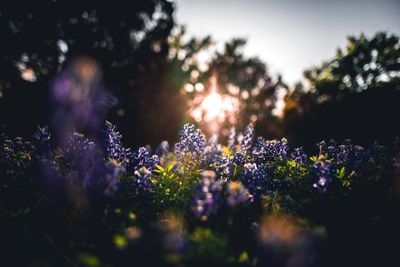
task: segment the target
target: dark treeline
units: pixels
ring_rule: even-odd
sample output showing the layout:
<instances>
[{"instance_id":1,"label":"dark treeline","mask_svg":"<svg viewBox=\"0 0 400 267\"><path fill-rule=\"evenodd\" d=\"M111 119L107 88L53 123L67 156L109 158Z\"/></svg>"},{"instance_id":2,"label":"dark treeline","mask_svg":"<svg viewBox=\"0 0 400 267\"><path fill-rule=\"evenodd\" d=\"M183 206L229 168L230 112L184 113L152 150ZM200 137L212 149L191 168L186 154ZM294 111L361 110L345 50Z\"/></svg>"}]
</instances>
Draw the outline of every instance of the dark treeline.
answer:
<instances>
[{"instance_id":1,"label":"dark treeline","mask_svg":"<svg viewBox=\"0 0 400 267\"><path fill-rule=\"evenodd\" d=\"M2 130L11 135L30 136L38 124L49 124L54 111L54 103L50 102L49 91L57 74L68 68L76 57L88 56L96 60L101 68L104 86L119 100L109 106L108 119L116 124L124 135L124 141L130 145L157 144L162 140L175 141L177 131L185 121L194 121L187 113L189 102L196 96L196 92L182 94L182 88L187 84L203 83L207 87L211 77L216 76L218 86L225 95L241 96L241 107L235 122L224 120L222 128L226 130L233 125L242 130L249 122L254 122L258 133L268 138L286 137L310 150L318 140L334 138L340 141L348 138L365 145L375 140L382 142L391 142L395 136L400 134L400 127L394 118L399 113L400 88L399 69L400 47L398 36L383 32L370 37L363 36L349 37L346 48L338 51L334 58L304 72L306 85L300 83L290 89L284 82L284 77L273 77L269 73L266 65L257 58L246 58L241 51L246 42L239 38L227 43L223 51L213 53L206 69L202 70L197 55L215 45L211 38L194 38L184 42L184 29L177 27L174 21L174 4L166 0L136 1L134 5L121 3L101 3L97 1L87 1L83 4L66 1L43 0L35 3L23 3L23 9L16 5L16 1L4 1L0 8L0 33L4 41L0 43L0 123ZM274 114L282 90L284 94L285 108L278 117ZM239 92L233 92L231 88L238 88ZM182 31L173 31L174 27Z\"/></svg>"}]
</instances>

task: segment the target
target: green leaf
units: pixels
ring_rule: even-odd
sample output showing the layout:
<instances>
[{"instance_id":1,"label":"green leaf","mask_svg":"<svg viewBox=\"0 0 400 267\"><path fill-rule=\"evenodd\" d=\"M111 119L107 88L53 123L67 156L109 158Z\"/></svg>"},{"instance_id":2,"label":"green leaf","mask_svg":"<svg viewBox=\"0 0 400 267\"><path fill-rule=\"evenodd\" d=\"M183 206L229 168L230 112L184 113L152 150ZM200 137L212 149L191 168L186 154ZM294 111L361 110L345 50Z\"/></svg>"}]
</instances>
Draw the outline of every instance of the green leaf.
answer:
<instances>
[{"instance_id":1,"label":"green leaf","mask_svg":"<svg viewBox=\"0 0 400 267\"><path fill-rule=\"evenodd\" d=\"M247 252L245 251L243 251L240 255L238 261L241 262L249 262L249 257Z\"/></svg>"},{"instance_id":2,"label":"green leaf","mask_svg":"<svg viewBox=\"0 0 400 267\"><path fill-rule=\"evenodd\" d=\"M345 174L345 167L343 167L339 170L338 168L336 171L336 176L341 179L344 178Z\"/></svg>"}]
</instances>

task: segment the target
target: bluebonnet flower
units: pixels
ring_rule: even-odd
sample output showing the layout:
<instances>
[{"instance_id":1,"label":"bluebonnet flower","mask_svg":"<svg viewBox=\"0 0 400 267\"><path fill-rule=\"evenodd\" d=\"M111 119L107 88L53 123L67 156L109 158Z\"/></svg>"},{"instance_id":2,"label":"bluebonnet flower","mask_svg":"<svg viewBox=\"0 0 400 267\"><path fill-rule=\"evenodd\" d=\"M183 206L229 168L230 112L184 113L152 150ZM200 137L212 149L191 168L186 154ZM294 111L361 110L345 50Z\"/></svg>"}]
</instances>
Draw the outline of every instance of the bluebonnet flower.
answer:
<instances>
[{"instance_id":1,"label":"bluebonnet flower","mask_svg":"<svg viewBox=\"0 0 400 267\"><path fill-rule=\"evenodd\" d=\"M215 159L214 163L212 164L213 168L220 179L222 179L222 181L225 181L231 176L232 172L232 162L229 158L228 156L218 155Z\"/></svg>"},{"instance_id":2,"label":"bluebonnet flower","mask_svg":"<svg viewBox=\"0 0 400 267\"><path fill-rule=\"evenodd\" d=\"M68 168L75 168L77 171L78 177L85 187L93 188L97 188L103 187L106 182L104 178L104 173L103 173L105 164L102 151L96 146L96 144L88 139L83 135L79 133L75 132L70 136L67 145L63 154L64 155L65 163Z\"/></svg>"},{"instance_id":3,"label":"bluebonnet flower","mask_svg":"<svg viewBox=\"0 0 400 267\"><path fill-rule=\"evenodd\" d=\"M54 110L51 120L51 126L55 131L54 133L56 138L57 144L64 148L70 137L76 129L80 131L84 129L87 137L93 138L97 138L103 126L106 115L110 107L115 104L116 98L112 97L104 87L101 81L101 72L98 63L88 57L77 57L71 61L70 66L56 77L50 91L50 95ZM114 99L107 101L104 99Z\"/></svg>"},{"instance_id":4,"label":"bluebonnet flower","mask_svg":"<svg viewBox=\"0 0 400 267\"><path fill-rule=\"evenodd\" d=\"M203 171L202 176L200 183L196 186L192 210L196 217L200 218L201 220L206 221L209 217L211 215L217 212L219 206L218 203L219 202L221 186L219 181L216 181L216 174L212 171Z\"/></svg>"},{"instance_id":5,"label":"bluebonnet flower","mask_svg":"<svg viewBox=\"0 0 400 267\"><path fill-rule=\"evenodd\" d=\"M164 157L169 153L170 147L168 141L162 141L158 146L156 149L156 154L159 158L163 158Z\"/></svg>"},{"instance_id":6,"label":"bluebonnet flower","mask_svg":"<svg viewBox=\"0 0 400 267\"><path fill-rule=\"evenodd\" d=\"M317 143L317 145L319 149L319 154L322 155L326 155L327 158L334 158L337 152L337 144L334 140L330 140L328 143L328 144L324 141Z\"/></svg>"},{"instance_id":7,"label":"bluebonnet flower","mask_svg":"<svg viewBox=\"0 0 400 267\"><path fill-rule=\"evenodd\" d=\"M105 190L105 194L111 196L113 196L118 189L119 182L118 178L125 172L125 169L119 165L119 164L116 160L112 159L111 159L106 162L105 167L106 183L107 185Z\"/></svg>"},{"instance_id":8,"label":"bluebonnet flower","mask_svg":"<svg viewBox=\"0 0 400 267\"><path fill-rule=\"evenodd\" d=\"M244 163L245 165L245 157L242 153L238 153L238 152L234 154L233 157L233 163L239 166L243 165Z\"/></svg>"},{"instance_id":9,"label":"bluebonnet flower","mask_svg":"<svg viewBox=\"0 0 400 267\"><path fill-rule=\"evenodd\" d=\"M207 142L207 144L204 150L203 160L205 164L204 168L205 167L206 168L212 164L219 160L222 154L222 150L221 146L217 143L217 135L213 135Z\"/></svg>"},{"instance_id":10,"label":"bluebonnet flower","mask_svg":"<svg viewBox=\"0 0 400 267\"><path fill-rule=\"evenodd\" d=\"M349 140L345 140L342 144L338 145L335 141L332 140L327 144L323 141L318 144L320 151L320 156L326 157L327 159L331 160L332 167L338 168L345 167L347 171L353 171L357 173L361 172L363 168L368 157L368 153L363 147L355 145Z\"/></svg>"},{"instance_id":11,"label":"bluebonnet flower","mask_svg":"<svg viewBox=\"0 0 400 267\"><path fill-rule=\"evenodd\" d=\"M233 126L230 130L228 138L227 145L230 151L233 151L235 146L236 136L236 131L234 127Z\"/></svg>"},{"instance_id":12,"label":"bluebonnet flower","mask_svg":"<svg viewBox=\"0 0 400 267\"><path fill-rule=\"evenodd\" d=\"M253 163L246 163L244 166L244 171L240 179L244 186L246 186L251 194L255 197L259 196L267 190L266 186L268 181L267 177L267 173L265 169L261 167L257 166L257 164Z\"/></svg>"},{"instance_id":13,"label":"bluebonnet flower","mask_svg":"<svg viewBox=\"0 0 400 267\"><path fill-rule=\"evenodd\" d=\"M237 181L231 181L227 186L227 191L228 195L226 199L228 205L233 207L242 204L242 203L251 202L253 201L253 197L249 192L246 187L244 187L242 183Z\"/></svg>"},{"instance_id":14,"label":"bluebonnet flower","mask_svg":"<svg viewBox=\"0 0 400 267\"><path fill-rule=\"evenodd\" d=\"M157 155L151 155L148 148L144 147L139 147L137 151L131 155L131 159L130 163L129 168L131 171L135 171L143 167L145 167L147 170L152 171L155 167L155 166L159 164L159 159Z\"/></svg>"},{"instance_id":15,"label":"bluebonnet flower","mask_svg":"<svg viewBox=\"0 0 400 267\"><path fill-rule=\"evenodd\" d=\"M145 166L133 171L132 175L122 177L121 181L122 185L119 190L125 195L129 197L135 197L133 198L142 197L150 197L154 190L154 186L151 180L151 172Z\"/></svg>"},{"instance_id":16,"label":"bluebonnet flower","mask_svg":"<svg viewBox=\"0 0 400 267\"><path fill-rule=\"evenodd\" d=\"M157 147L155 153L158 157L159 159L160 165L164 165L164 164L167 159L168 154L170 151L170 147L168 141L162 141Z\"/></svg>"},{"instance_id":17,"label":"bluebonnet flower","mask_svg":"<svg viewBox=\"0 0 400 267\"><path fill-rule=\"evenodd\" d=\"M179 161L184 161L186 164L191 165L196 164L201 158L203 156L206 144L206 139L202 132L198 129L196 129L194 125L190 124L185 124L182 130L180 132L179 142L175 145L175 152Z\"/></svg>"},{"instance_id":18,"label":"bluebonnet flower","mask_svg":"<svg viewBox=\"0 0 400 267\"><path fill-rule=\"evenodd\" d=\"M32 139L34 147L38 154L42 154L50 151L52 146L51 134L49 133L48 126L41 127L38 125Z\"/></svg>"},{"instance_id":19,"label":"bluebonnet flower","mask_svg":"<svg viewBox=\"0 0 400 267\"><path fill-rule=\"evenodd\" d=\"M291 155L291 159L295 161L297 163L295 164L301 165L308 164L310 161L309 157L305 153L302 147L299 147L294 149Z\"/></svg>"},{"instance_id":20,"label":"bluebonnet flower","mask_svg":"<svg viewBox=\"0 0 400 267\"><path fill-rule=\"evenodd\" d=\"M34 134L33 135L33 140L43 143L49 142L51 138L51 136L48 129L48 126L40 127L40 125L37 125L37 128Z\"/></svg>"},{"instance_id":21,"label":"bluebonnet flower","mask_svg":"<svg viewBox=\"0 0 400 267\"><path fill-rule=\"evenodd\" d=\"M64 154L67 158L72 159L84 158L88 159L92 156L100 154L99 153L95 144L95 143L86 138L85 137L85 136L79 133L75 132L70 136L70 137L64 151Z\"/></svg>"},{"instance_id":22,"label":"bluebonnet flower","mask_svg":"<svg viewBox=\"0 0 400 267\"><path fill-rule=\"evenodd\" d=\"M242 137L240 141L240 148L242 153L246 155L250 153L254 142L255 136L255 132L253 124L249 124L245 129Z\"/></svg>"},{"instance_id":23,"label":"bluebonnet flower","mask_svg":"<svg viewBox=\"0 0 400 267\"><path fill-rule=\"evenodd\" d=\"M122 167L126 168L129 161L130 154L130 150L125 148L122 143L122 136L116 129L115 125L107 121L106 121L105 125L105 129L103 131L103 142L104 150L106 158L113 159L117 161Z\"/></svg>"},{"instance_id":24,"label":"bluebonnet flower","mask_svg":"<svg viewBox=\"0 0 400 267\"><path fill-rule=\"evenodd\" d=\"M256 163L260 164L264 163L268 161L274 161L283 159L287 158L289 150L289 145L286 139L265 141L263 137L258 137L253 148L252 155L253 158Z\"/></svg>"},{"instance_id":25,"label":"bluebonnet flower","mask_svg":"<svg viewBox=\"0 0 400 267\"><path fill-rule=\"evenodd\" d=\"M331 164L328 162L323 158L322 158L318 160L313 164L313 173L316 177L316 181L314 182L313 187L318 189L318 190L322 192L326 191L328 185L332 178L333 173L332 171Z\"/></svg>"},{"instance_id":26,"label":"bluebonnet flower","mask_svg":"<svg viewBox=\"0 0 400 267\"><path fill-rule=\"evenodd\" d=\"M340 165L344 165L346 163L351 160L351 159L354 154L355 146L349 141L351 140L346 140L343 144L339 145L335 150L336 150L336 154L334 159L336 164Z\"/></svg>"},{"instance_id":27,"label":"bluebonnet flower","mask_svg":"<svg viewBox=\"0 0 400 267\"><path fill-rule=\"evenodd\" d=\"M134 172L134 174L131 185L131 188L134 194L138 196L141 195L146 195L152 192L153 186L153 185L150 179L151 173L149 170L144 167L142 167Z\"/></svg>"},{"instance_id":28,"label":"bluebonnet flower","mask_svg":"<svg viewBox=\"0 0 400 267\"><path fill-rule=\"evenodd\" d=\"M342 144L338 146L336 152L336 156L334 159L334 164L339 167L340 166L344 166L348 169L351 169L357 172L361 171L365 162L366 156L366 155L365 151L363 147L352 144L350 140L345 140Z\"/></svg>"}]
</instances>

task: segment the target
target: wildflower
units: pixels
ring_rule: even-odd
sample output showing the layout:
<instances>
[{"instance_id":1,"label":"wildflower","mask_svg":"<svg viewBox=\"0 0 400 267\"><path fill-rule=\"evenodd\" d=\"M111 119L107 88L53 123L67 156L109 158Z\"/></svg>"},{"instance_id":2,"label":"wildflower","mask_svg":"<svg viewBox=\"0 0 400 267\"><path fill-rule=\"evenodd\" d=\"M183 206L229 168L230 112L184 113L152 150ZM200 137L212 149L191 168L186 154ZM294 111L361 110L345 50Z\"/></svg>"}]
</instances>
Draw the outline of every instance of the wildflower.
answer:
<instances>
[{"instance_id":1,"label":"wildflower","mask_svg":"<svg viewBox=\"0 0 400 267\"><path fill-rule=\"evenodd\" d=\"M243 135L243 136L240 142L240 148L243 154L249 154L253 145L255 137L255 133L254 126L251 124L249 124L245 129Z\"/></svg>"},{"instance_id":2,"label":"wildflower","mask_svg":"<svg viewBox=\"0 0 400 267\"><path fill-rule=\"evenodd\" d=\"M302 148L303 147L298 147L300 148L295 148L291 155L291 159L295 161L297 165L307 164L310 162L309 158L304 152Z\"/></svg>"},{"instance_id":3,"label":"wildflower","mask_svg":"<svg viewBox=\"0 0 400 267\"><path fill-rule=\"evenodd\" d=\"M235 153L233 157L233 163L239 166L243 165L245 162L245 156L241 153Z\"/></svg>"},{"instance_id":4,"label":"wildflower","mask_svg":"<svg viewBox=\"0 0 400 267\"><path fill-rule=\"evenodd\" d=\"M328 144L324 141L319 142L321 143L317 143L317 145L319 149L319 153L320 155L324 155L328 158L334 158L337 152L337 144L334 140L330 140L328 143Z\"/></svg>"},{"instance_id":5,"label":"wildflower","mask_svg":"<svg viewBox=\"0 0 400 267\"><path fill-rule=\"evenodd\" d=\"M286 158L289 150L289 145L286 139L266 141L263 137L259 137L256 141L252 153L252 157L256 163L261 164L271 161L281 160Z\"/></svg>"},{"instance_id":6,"label":"wildflower","mask_svg":"<svg viewBox=\"0 0 400 267\"><path fill-rule=\"evenodd\" d=\"M78 177L77 177L82 184L85 188L89 188L95 190L95 188L99 189L105 185L104 172L104 163L103 156L101 151L95 144L95 143L84 137L84 135L74 132L70 137L64 152L64 158L66 165L70 168L76 168Z\"/></svg>"},{"instance_id":7,"label":"wildflower","mask_svg":"<svg viewBox=\"0 0 400 267\"><path fill-rule=\"evenodd\" d=\"M175 146L175 152L180 159L187 153L193 155L197 160L204 151L206 142L205 137L200 130L201 129L196 129L194 125L190 124L185 124L183 128L180 132L180 136L179 141Z\"/></svg>"},{"instance_id":8,"label":"wildflower","mask_svg":"<svg viewBox=\"0 0 400 267\"><path fill-rule=\"evenodd\" d=\"M267 175L266 171L262 168L257 166L257 164L253 163L246 163L244 166L244 172L241 178L241 182L247 187L250 193L254 196L258 196L266 190L267 179Z\"/></svg>"},{"instance_id":9,"label":"wildflower","mask_svg":"<svg viewBox=\"0 0 400 267\"><path fill-rule=\"evenodd\" d=\"M228 138L227 145L230 151L233 151L235 145L236 133L235 128L232 127L230 130Z\"/></svg>"},{"instance_id":10,"label":"wildflower","mask_svg":"<svg viewBox=\"0 0 400 267\"><path fill-rule=\"evenodd\" d=\"M153 184L152 184L150 179L151 173L149 170L144 167L141 168L135 171L132 179L130 185L131 192L132 192L137 196L147 195L147 194L152 192Z\"/></svg>"},{"instance_id":11,"label":"wildflower","mask_svg":"<svg viewBox=\"0 0 400 267\"><path fill-rule=\"evenodd\" d=\"M213 168L220 179L221 178L225 182L232 173L232 161L227 157L228 156L218 155L215 160L213 164L212 163Z\"/></svg>"},{"instance_id":12,"label":"wildflower","mask_svg":"<svg viewBox=\"0 0 400 267\"><path fill-rule=\"evenodd\" d=\"M115 125L107 121L106 121L105 125L105 129L103 131L103 142L104 150L106 158L113 159L117 161L122 167L126 168L129 161L130 154L130 150L125 148L122 143L122 136L116 129Z\"/></svg>"},{"instance_id":13,"label":"wildflower","mask_svg":"<svg viewBox=\"0 0 400 267\"><path fill-rule=\"evenodd\" d=\"M331 181L332 177L332 173L331 164L328 162L323 158L322 158L318 160L313 164L313 172L316 178L316 180L314 184L313 183L313 187L318 189L318 190L323 192L326 191L329 182Z\"/></svg>"},{"instance_id":14,"label":"wildflower","mask_svg":"<svg viewBox=\"0 0 400 267\"><path fill-rule=\"evenodd\" d=\"M251 202L253 199L253 197L249 192L243 185L241 182L236 181L232 181L228 184L227 189L228 195L226 200L227 200L228 205L233 207L246 202Z\"/></svg>"},{"instance_id":15,"label":"wildflower","mask_svg":"<svg viewBox=\"0 0 400 267\"><path fill-rule=\"evenodd\" d=\"M121 167L117 161L112 159L111 159L106 162L105 166L105 170L107 186L105 190L105 194L108 195L113 195L118 189L118 183L119 185L118 177L124 173L125 169Z\"/></svg>"},{"instance_id":16,"label":"wildflower","mask_svg":"<svg viewBox=\"0 0 400 267\"><path fill-rule=\"evenodd\" d=\"M33 141L34 147L36 150L38 154L42 154L46 152L49 152L51 148L51 136L48 129L48 126L40 127L38 124L37 129L34 134L32 139Z\"/></svg>"},{"instance_id":17,"label":"wildflower","mask_svg":"<svg viewBox=\"0 0 400 267\"><path fill-rule=\"evenodd\" d=\"M147 170L152 171L155 167L155 166L159 164L159 159L157 155L152 155L146 147L139 147L139 148L136 152L131 155L130 169L134 171L135 171L143 167L145 167Z\"/></svg>"},{"instance_id":18,"label":"wildflower","mask_svg":"<svg viewBox=\"0 0 400 267\"><path fill-rule=\"evenodd\" d=\"M217 144L217 136L215 135L213 135L208 141L206 146L204 150L203 160L206 165L205 167L207 167L212 164L219 160L222 154L222 150L221 146Z\"/></svg>"},{"instance_id":19,"label":"wildflower","mask_svg":"<svg viewBox=\"0 0 400 267\"><path fill-rule=\"evenodd\" d=\"M195 195L193 204L192 209L195 215L203 221L206 221L209 217L211 215L217 212L218 208L218 202L219 200L221 187L219 182L215 180L216 176L214 171L203 171L202 175L202 179L195 189Z\"/></svg>"},{"instance_id":20,"label":"wildflower","mask_svg":"<svg viewBox=\"0 0 400 267\"><path fill-rule=\"evenodd\" d=\"M168 141L162 141L158 146L156 149L156 155L160 158L162 158L166 156L169 152L170 147Z\"/></svg>"}]
</instances>

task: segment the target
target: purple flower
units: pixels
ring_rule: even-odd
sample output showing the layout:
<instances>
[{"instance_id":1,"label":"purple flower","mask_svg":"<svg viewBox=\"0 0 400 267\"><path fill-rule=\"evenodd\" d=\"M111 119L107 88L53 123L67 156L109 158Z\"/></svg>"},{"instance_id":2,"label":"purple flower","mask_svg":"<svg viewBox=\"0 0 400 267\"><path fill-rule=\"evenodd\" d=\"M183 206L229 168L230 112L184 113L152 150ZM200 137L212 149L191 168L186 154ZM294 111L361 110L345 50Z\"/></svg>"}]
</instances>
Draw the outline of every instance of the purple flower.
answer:
<instances>
[{"instance_id":1,"label":"purple flower","mask_svg":"<svg viewBox=\"0 0 400 267\"><path fill-rule=\"evenodd\" d=\"M175 146L175 152L177 156L178 160L182 161L183 160L187 160L191 161L200 160L203 155L206 145L206 141L205 137L202 132L198 129L196 129L194 125L190 124L185 124L183 128L180 132L179 142Z\"/></svg>"},{"instance_id":2,"label":"purple flower","mask_svg":"<svg viewBox=\"0 0 400 267\"><path fill-rule=\"evenodd\" d=\"M221 185L219 181L216 181L216 177L215 172L211 171L203 171L202 176L200 183L196 186L195 191L194 202L193 200L192 210L196 217L200 218L202 221L206 221L209 217L211 215L216 213L219 207L218 203L220 196Z\"/></svg>"},{"instance_id":3,"label":"purple flower","mask_svg":"<svg viewBox=\"0 0 400 267\"><path fill-rule=\"evenodd\" d=\"M299 147L294 149L291 155L291 159L295 161L297 163L295 164L302 165L307 164L311 161L310 160L306 153L304 152L302 147Z\"/></svg>"},{"instance_id":4,"label":"purple flower","mask_svg":"<svg viewBox=\"0 0 400 267\"><path fill-rule=\"evenodd\" d=\"M236 140L236 133L235 128L232 127L230 130L228 138L227 145L230 151L234 151L233 150L235 146Z\"/></svg>"},{"instance_id":5,"label":"purple flower","mask_svg":"<svg viewBox=\"0 0 400 267\"><path fill-rule=\"evenodd\" d=\"M228 195L226 200L228 204L228 205L233 207L241 204L244 203L253 201L253 197L249 192L243 185L241 182L236 181L232 181L228 184L227 189L227 191Z\"/></svg>"},{"instance_id":6,"label":"purple flower","mask_svg":"<svg viewBox=\"0 0 400 267\"><path fill-rule=\"evenodd\" d=\"M316 178L316 180L313 185L313 187L318 189L319 191L324 192L326 191L328 185L332 178L333 174L331 166L332 165L323 158L321 158L313 164L313 173Z\"/></svg>"},{"instance_id":7,"label":"purple flower","mask_svg":"<svg viewBox=\"0 0 400 267\"><path fill-rule=\"evenodd\" d=\"M330 140L327 145L326 141L322 141L319 143L317 145L319 149L319 154L322 155L326 155L328 159L329 158L334 158L337 152L337 144L334 140Z\"/></svg>"},{"instance_id":8,"label":"purple flower","mask_svg":"<svg viewBox=\"0 0 400 267\"><path fill-rule=\"evenodd\" d=\"M213 168L218 176L218 177L224 181L225 181L231 176L232 172L232 160L227 157L228 156L218 155L215 159L214 163L212 164Z\"/></svg>"},{"instance_id":9,"label":"purple flower","mask_svg":"<svg viewBox=\"0 0 400 267\"><path fill-rule=\"evenodd\" d=\"M111 122L106 121L105 125L105 129L103 131L103 149L105 153L105 158L116 160L122 167L126 168L129 161L130 154L130 150L125 148L122 143L122 135L117 131L115 126Z\"/></svg>"},{"instance_id":10,"label":"purple flower","mask_svg":"<svg viewBox=\"0 0 400 267\"><path fill-rule=\"evenodd\" d=\"M207 141L207 144L204 150L204 154L202 158L205 164L205 168L209 167L212 164L214 164L218 161L220 161L220 157L222 156L222 150L221 146L217 144L217 137L218 136L214 135Z\"/></svg>"},{"instance_id":11,"label":"purple flower","mask_svg":"<svg viewBox=\"0 0 400 267\"><path fill-rule=\"evenodd\" d=\"M249 191L253 196L257 197L261 194L265 192L266 192L267 188L268 179L267 178L267 173L264 169L264 168L257 166L257 164L253 163L246 163L244 166L244 171L241 177L241 181L243 185L247 187Z\"/></svg>"},{"instance_id":12,"label":"purple flower","mask_svg":"<svg viewBox=\"0 0 400 267\"><path fill-rule=\"evenodd\" d=\"M54 130L57 144L64 148L64 147L75 130L84 131L86 135L92 139L97 139L104 123L105 118L109 108L116 104L116 99L107 92L101 82L101 71L98 63L93 59L86 57L78 57L72 61L68 68L56 77L50 92L54 111L51 121L51 125Z\"/></svg>"},{"instance_id":13,"label":"purple flower","mask_svg":"<svg viewBox=\"0 0 400 267\"><path fill-rule=\"evenodd\" d=\"M102 187L105 183L103 171L104 171L104 162L103 155L101 151L95 144L95 143L84 137L84 135L74 132L68 141L67 145L64 151L64 157L67 168L76 168L79 180L83 183L84 187L93 188L91 189Z\"/></svg>"},{"instance_id":14,"label":"purple flower","mask_svg":"<svg viewBox=\"0 0 400 267\"><path fill-rule=\"evenodd\" d=\"M243 135L243 136L240 142L240 148L243 154L249 154L253 145L255 137L255 133L254 126L251 124L249 124L245 129Z\"/></svg>"},{"instance_id":15,"label":"purple flower","mask_svg":"<svg viewBox=\"0 0 400 267\"><path fill-rule=\"evenodd\" d=\"M245 156L241 153L235 153L233 157L233 163L239 166L243 165L245 162Z\"/></svg>"},{"instance_id":16,"label":"purple flower","mask_svg":"<svg viewBox=\"0 0 400 267\"><path fill-rule=\"evenodd\" d=\"M158 146L156 149L156 154L159 158L163 158L164 157L169 153L170 147L168 141L162 141Z\"/></svg>"},{"instance_id":17,"label":"purple flower","mask_svg":"<svg viewBox=\"0 0 400 267\"><path fill-rule=\"evenodd\" d=\"M151 193L153 188L153 185L150 179L151 173L151 172L144 167L143 167L138 170L135 171L132 180L131 184L131 188L133 192L136 196L143 195L145 195Z\"/></svg>"},{"instance_id":18,"label":"purple flower","mask_svg":"<svg viewBox=\"0 0 400 267\"><path fill-rule=\"evenodd\" d=\"M119 164L116 160L110 159L112 160L107 161L105 165L105 172L107 185L105 190L105 194L109 196L113 196L118 189L119 182L119 178L125 171L125 169L119 165Z\"/></svg>"},{"instance_id":19,"label":"purple flower","mask_svg":"<svg viewBox=\"0 0 400 267\"><path fill-rule=\"evenodd\" d=\"M38 125L36 130L32 138L34 146L37 152L37 153L42 154L50 151L52 144L51 136L48 129L48 126L41 127Z\"/></svg>"},{"instance_id":20,"label":"purple flower","mask_svg":"<svg viewBox=\"0 0 400 267\"><path fill-rule=\"evenodd\" d=\"M136 152L131 155L131 158L129 167L130 171L134 171L138 170L144 166L147 170L152 171L155 167L155 166L159 164L159 159L157 155L152 155L146 147L139 147L139 148Z\"/></svg>"},{"instance_id":21,"label":"purple flower","mask_svg":"<svg viewBox=\"0 0 400 267\"><path fill-rule=\"evenodd\" d=\"M269 161L273 161L280 160L287 158L287 156L289 149L289 145L286 139L265 141L263 137L259 137L255 143L252 153L253 160L258 164L263 164Z\"/></svg>"}]
</instances>

